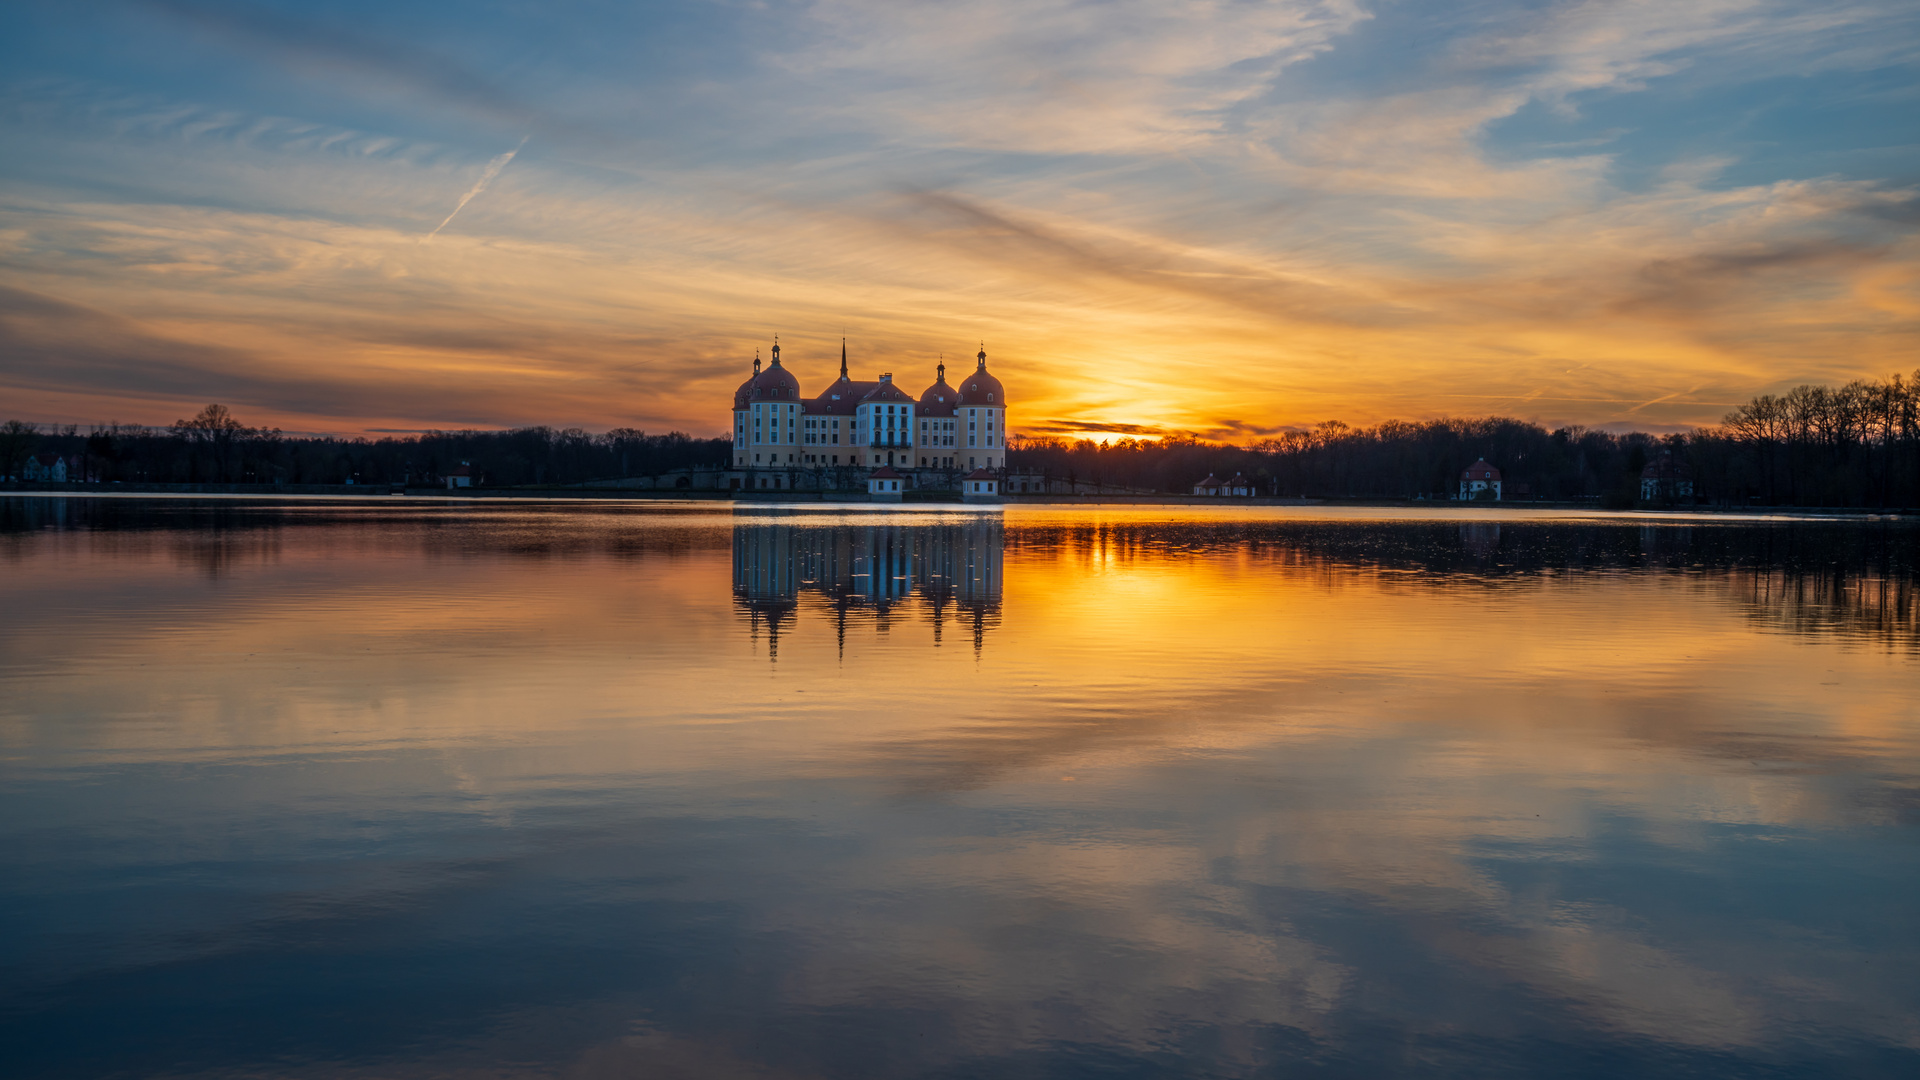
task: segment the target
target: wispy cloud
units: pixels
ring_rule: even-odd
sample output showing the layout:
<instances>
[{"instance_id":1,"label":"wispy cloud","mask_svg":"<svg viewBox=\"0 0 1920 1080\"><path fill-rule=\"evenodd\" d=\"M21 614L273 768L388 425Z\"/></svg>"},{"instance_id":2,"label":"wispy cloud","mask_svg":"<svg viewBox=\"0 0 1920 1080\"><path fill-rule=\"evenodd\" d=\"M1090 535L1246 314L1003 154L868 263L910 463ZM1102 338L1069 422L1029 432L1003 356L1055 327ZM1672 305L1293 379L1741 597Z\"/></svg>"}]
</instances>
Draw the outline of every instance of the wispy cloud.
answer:
<instances>
[{"instance_id":1,"label":"wispy cloud","mask_svg":"<svg viewBox=\"0 0 1920 1080\"><path fill-rule=\"evenodd\" d=\"M1896 4L1811 9L1764 0L1668 5L1591 0L1545 7L1499 1L1443 11L1331 2L1163 5L1134 0L893 4L840 0L739 12L719 5L664 22L648 12L475 10L423 48L437 13L400 6L345 23L214 0L145 0L140 28L226 73L220 80L149 62L127 27L71 24L100 44L99 66L64 60L0 90L0 130L17 152L0 161L0 285L84 312L60 320L9 308L8 394L48 415L91 393L202 401L242 392L285 428L320 428L363 406L385 428L550 421L713 430L755 347L777 332L808 389L834 369L843 332L857 364L931 375L933 359L985 337L1016 395L1016 430L1252 438L1292 424L1515 409L1546 422L1688 424L1762 389L1909 368L1920 308L1914 153L1880 137L1913 96L1916 15ZM542 137L539 155L497 154L503 131ZM1749 91L1785 71L1820 93ZM1847 125L1791 111L1841 101Z\"/></svg>"},{"instance_id":2,"label":"wispy cloud","mask_svg":"<svg viewBox=\"0 0 1920 1080\"><path fill-rule=\"evenodd\" d=\"M489 162L478 179L461 197L446 218L423 238L422 243L429 241L449 224L462 208L483 191L490 182L495 179L525 145L531 134L523 137L521 141L515 148L496 157Z\"/></svg>"},{"instance_id":3,"label":"wispy cloud","mask_svg":"<svg viewBox=\"0 0 1920 1080\"><path fill-rule=\"evenodd\" d=\"M808 50L781 58L782 66L808 82L863 82L882 92L871 98L819 106L838 119L878 128L901 140L1045 153L1160 152L1207 142L1228 132L1233 111L1263 93L1283 69L1324 52L1369 15L1350 0L1289 0L1259 4L1167 4L1152 0L941 3L824 0L807 8L820 33Z\"/></svg>"},{"instance_id":4,"label":"wispy cloud","mask_svg":"<svg viewBox=\"0 0 1920 1080\"><path fill-rule=\"evenodd\" d=\"M381 88L400 88L458 108L523 127L553 118L546 112L531 105L474 68L394 36L375 36L335 22L299 17L261 5L191 0L127 0L130 4L212 38L230 43L252 57L263 53L293 71L322 76L344 74L375 81Z\"/></svg>"}]
</instances>

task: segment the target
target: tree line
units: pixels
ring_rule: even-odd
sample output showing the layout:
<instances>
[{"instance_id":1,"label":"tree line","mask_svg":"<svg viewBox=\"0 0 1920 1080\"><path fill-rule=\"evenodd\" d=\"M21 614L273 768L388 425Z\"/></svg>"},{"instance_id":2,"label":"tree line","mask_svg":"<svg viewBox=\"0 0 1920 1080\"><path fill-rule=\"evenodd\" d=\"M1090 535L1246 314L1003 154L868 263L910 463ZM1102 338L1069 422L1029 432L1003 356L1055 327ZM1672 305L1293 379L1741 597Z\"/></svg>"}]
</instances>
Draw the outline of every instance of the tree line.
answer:
<instances>
[{"instance_id":1,"label":"tree line","mask_svg":"<svg viewBox=\"0 0 1920 1080\"><path fill-rule=\"evenodd\" d=\"M1693 485L1692 501L1714 504L1849 507L1920 507L1920 373L1838 387L1800 386L1783 395L1762 395L1728 413L1721 425L1676 434L1618 433L1572 426L1551 430L1525 421L1503 417L1387 422L1357 429L1335 420L1241 446L1212 443L1191 435L1106 441L1014 437L1009 442L1009 468L1084 485L1180 493L1210 474L1224 480L1241 473L1265 494L1317 498L1421 499L1454 497L1463 471L1481 457L1501 470L1505 499L1576 502L1619 508L1640 502L1642 470L1663 457Z\"/></svg>"},{"instance_id":2,"label":"tree line","mask_svg":"<svg viewBox=\"0 0 1920 1080\"><path fill-rule=\"evenodd\" d=\"M502 431L431 431L416 435L367 438L286 435L277 429L244 425L226 407L216 404L164 428L113 423L94 426L83 434L75 424L43 431L17 420L0 425L0 462L9 478L24 477L30 456L49 453L67 460L72 479L92 482L434 485L463 465L482 486L569 484L595 480L659 475L681 469L723 467L730 458L731 444L727 439L700 439L679 431L655 435L626 427L595 435L578 428L529 427Z\"/></svg>"},{"instance_id":3,"label":"tree line","mask_svg":"<svg viewBox=\"0 0 1920 1080\"><path fill-rule=\"evenodd\" d=\"M1335 420L1240 447L1213 443L1178 434L1155 441L1126 439L1098 444L1090 440L1020 439L1009 443L1009 467L1096 487L1187 491L1209 474L1225 480L1236 474L1248 477L1263 494L1309 498L1446 499L1457 494L1462 471L1482 457L1501 470L1504 498L1630 505L1638 498L1641 472L1649 461L1664 453L1687 454L1689 437L1598 431L1575 426L1552 431L1524 421L1499 417L1475 419L1446 418L1416 422L1393 421L1357 429Z\"/></svg>"},{"instance_id":4,"label":"tree line","mask_svg":"<svg viewBox=\"0 0 1920 1080\"><path fill-rule=\"evenodd\" d=\"M1441 499L1455 496L1463 470L1482 457L1501 470L1504 498L1627 507L1640 501L1642 472L1650 462L1666 461L1693 485L1688 501L1730 506L1920 507L1920 373L1757 397L1727 414L1722 424L1677 434L1617 433L1572 426L1552 430L1513 418L1443 419L1352 427L1336 420L1238 446L1178 433L1158 439L1078 440L1010 437L1008 468L1092 489L1188 492L1204 477L1243 474L1263 494L1314 498ZM49 452L76 464L74 480L164 483L433 484L463 464L482 486L559 485L727 466L730 441L622 428L596 435L577 428L530 427L503 431L438 431L374 439L296 436L240 423L223 405L212 406L163 428L113 424L45 430L14 420L0 426L0 464L9 478L21 478L29 455Z\"/></svg>"}]
</instances>

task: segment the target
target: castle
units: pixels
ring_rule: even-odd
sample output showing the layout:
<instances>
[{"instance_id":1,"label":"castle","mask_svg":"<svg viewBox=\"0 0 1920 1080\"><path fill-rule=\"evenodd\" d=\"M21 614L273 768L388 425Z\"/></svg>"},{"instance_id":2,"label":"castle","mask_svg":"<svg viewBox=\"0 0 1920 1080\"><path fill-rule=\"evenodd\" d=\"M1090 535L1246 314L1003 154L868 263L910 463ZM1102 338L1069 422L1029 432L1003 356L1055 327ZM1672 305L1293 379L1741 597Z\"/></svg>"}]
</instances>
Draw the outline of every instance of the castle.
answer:
<instances>
[{"instance_id":1,"label":"castle","mask_svg":"<svg viewBox=\"0 0 1920 1080\"><path fill-rule=\"evenodd\" d=\"M916 398L904 391L888 372L871 382L850 379L844 340L839 377L814 398L803 398L798 379L782 366L777 339L765 370L756 354L753 373L735 392L733 405L734 463L748 488L840 487L882 468L898 469L911 487L952 489L960 476L981 472L999 476L1005 470L1006 394L1000 382L988 372L984 345L977 357L978 367L955 386L947 384L945 363L939 364L935 382Z\"/></svg>"}]
</instances>

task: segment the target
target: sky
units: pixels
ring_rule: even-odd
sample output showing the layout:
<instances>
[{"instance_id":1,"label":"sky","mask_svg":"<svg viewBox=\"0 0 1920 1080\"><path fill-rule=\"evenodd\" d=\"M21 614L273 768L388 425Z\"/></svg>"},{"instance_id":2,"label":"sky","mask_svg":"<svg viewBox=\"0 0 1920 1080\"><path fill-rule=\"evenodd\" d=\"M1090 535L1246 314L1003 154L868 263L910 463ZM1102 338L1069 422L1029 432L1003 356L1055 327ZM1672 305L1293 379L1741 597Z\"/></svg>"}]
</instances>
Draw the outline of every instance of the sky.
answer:
<instances>
[{"instance_id":1,"label":"sky","mask_svg":"<svg viewBox=\"0 0 1920 1080\"><path fill-rule=\"evenodd\" d=\"M1189 432L1240 443L1311 424L1499 414L1538 422L1667 431L1711 423L1752 395L1920 369L1920 6L1905 2L1230 2L1027 0L615 3L608 0L247 4L238 0L17 0L0 7L0 414L41 423L167 423L217 400L247 423L342 434L543 425L725 434L731 393L775 340L809 396L835 375L843 337L857 379L890 372L918 394L942 359L965 370L981 347L1007 388L1014 431L1071 436Z\"/></svg>"}]
</instances>

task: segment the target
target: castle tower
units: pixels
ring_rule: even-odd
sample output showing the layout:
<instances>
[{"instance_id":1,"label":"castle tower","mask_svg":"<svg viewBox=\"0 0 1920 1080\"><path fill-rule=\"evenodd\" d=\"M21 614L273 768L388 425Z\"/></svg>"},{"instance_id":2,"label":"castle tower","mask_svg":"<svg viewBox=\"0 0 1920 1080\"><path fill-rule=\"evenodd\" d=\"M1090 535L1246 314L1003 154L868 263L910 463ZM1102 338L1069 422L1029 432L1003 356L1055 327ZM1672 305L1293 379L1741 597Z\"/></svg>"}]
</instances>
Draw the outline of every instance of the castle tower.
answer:
<instances>
[{"instance_id":1,"label":"castle tower","mask_svg":"<svg viewBox=\"0 0 1920 1080\"><path fill-rule=\"evenodd\" d=\"M1005 449L1007 400L1003 386L987 369L987 356L982 343L977 359L977 369L960 382L955 410L956 433L955 467L971 472L975 469L1004 470L1006 463Z\"/></svg>"}]
</instances>

